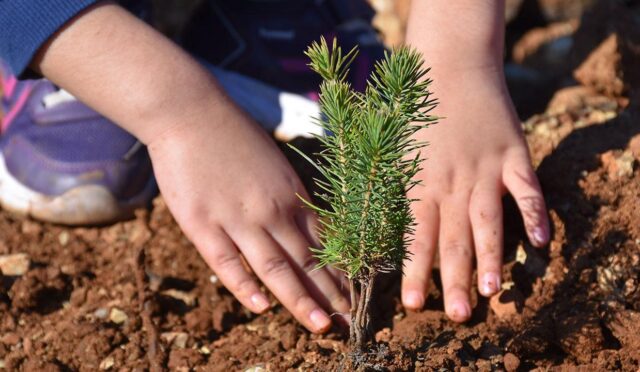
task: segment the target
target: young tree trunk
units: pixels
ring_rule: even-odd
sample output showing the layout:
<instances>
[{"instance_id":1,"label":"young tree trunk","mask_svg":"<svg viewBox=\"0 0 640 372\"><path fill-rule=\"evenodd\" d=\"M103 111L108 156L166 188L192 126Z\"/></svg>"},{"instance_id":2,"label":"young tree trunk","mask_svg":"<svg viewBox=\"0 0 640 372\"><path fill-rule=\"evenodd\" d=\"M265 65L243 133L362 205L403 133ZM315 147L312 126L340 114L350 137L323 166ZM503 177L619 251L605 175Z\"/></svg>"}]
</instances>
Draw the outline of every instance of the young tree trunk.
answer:
<instances>
[{"instance_id":1,"label":"young tree trunk","mask_svg":"<svg viewBox=\"0 0 640 372\"><path fill-rule=\"evenodd\" d=\"M370 324L370 309L371 299L373 292L376 274L370 274L365 277L360 279L350 279L351 301L352 299L351 312L350 342L352 350L355 354L359 354L363 353L371 335ZM356 289L356 280L359 287ZM359 289L359 294L355 293Z\"/></svg>"}]
</instances>

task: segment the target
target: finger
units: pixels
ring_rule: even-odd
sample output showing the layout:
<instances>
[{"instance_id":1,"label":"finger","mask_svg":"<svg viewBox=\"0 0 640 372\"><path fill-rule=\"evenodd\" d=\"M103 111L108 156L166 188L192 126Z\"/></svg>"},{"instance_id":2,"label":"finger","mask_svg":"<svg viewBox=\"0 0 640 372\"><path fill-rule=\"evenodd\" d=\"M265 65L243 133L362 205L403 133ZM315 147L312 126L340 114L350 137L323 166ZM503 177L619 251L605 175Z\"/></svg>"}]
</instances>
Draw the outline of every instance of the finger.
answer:
<instances>
[{"instance_id":1,"label":"finger","mask_svg":"<svg viewBox=\"0 0 640 372\"><path fill-rule=\"evenodd\" d=\"M341 313L347 313L350 307L349 302L340 288L339 283L339 279L333 277L327 268L318 268L318 261L313 255L309 248L310 244L308 240L298 228L293 220L291 223L280 226L271 230L271 235L280 246L284 248L283 251L292 263L293 268L313 298L317 300L324 308Z\"/></svg>"},{"instance_id":2,"label":"finger","mask_svg":"<svg viewBox=\"0 0 640 372\"><path fill-rule=\"evenodd\" d=\"M268 309L270 305L268 299L265 294L260 291L259 285L252 275L248 273L244 266L239 252L234 244L225 232L220 229L205 234L201 234L194 240L202 257L209 266L216 274L223 284L241 303L252 311L257 313L261 313Z\"/></svg>"},{"instance_id":3,"label":"finger","mask_svg":"<svg viewBox=\"0 0 640 372\"><path fill-rule=\"evenodd\" d=\"M295 224L305 237L307 241L311 243L311 246L318 247L322 246L320 240L318 236L318 230L319 226L318 219L317 215L308 209L304 209L295 216Z\"/></svg>"},{"instance_id":4,"label":"finger","mask_svg":"<svg viewBox=\"0 0 640 372\"><path fill-rule=\"evenodd\" d=\"M541 247L547 244L550 238L550 233L549 222L545 203L539 182L529 160L528 156L523 155L504 165L503 180L504 184L513 196L523 217L524 223L529 239L534 246Z\"/></svg>"},{"instance_id":5,"label":"finger","mask_svg":"<svg viewBox=\"0 0 640 372\"><path fill-rule=\"evenodd\" d=\"M277 242L264 229L256 229L252 231L245 231L241 237L233 237L240 248L244 253L249 264L260 279L265 284L284 307L288 309L297 320L312 332L321 333L327 331L331 325L331 321L328 315L309 293L294 270L290 259L286 256Z\"/></svg>"},{"instance_id":6,"label":"finger","mask_svg":"<svg viewBox=\"0 0 640 372\"><path fill-rule=\"evenodd\" d=\"M295 224L306 240L311 244L306 247L312 247L320 249L323 247L319 237L319 227L318 218L316 214L309 210L305 210L302 212L295 216ZM327 270L332 279L346 298L349 296L349 282L344 272L343 272L332 267L328 267L324 270Z\"/></svg>"},{"instance_id":7,"label":"finger","mask_svg":"<svg viewBox=\"0 0 640 372\"><path fill-rule=\"evenodd\" d=\"M457 322L467 321L471 315L471 310L469 298L472 268L472 260L473 256L471 231L468 214L468 198L457 197L456 199L445 200L440 210L441 216L439 243L441 279L444 291L445 310L449 318Z\"/></svg>"},{"instance_id":8,"label":"finger","mask_svg":"<svg viewBox=\"0 0 640 372\"><path fill-rule=\"evenodd\" d=\"M432 269L437 243L439 223L438 218L438 209L436 203L425 201L420 201L414 206L416 221L416 226L412 241L408 248L410 254L408 258L405 262L404 275L402 282L402 301L404 306L409 309L416 310L420 309L424 306Z\"/></svg>"},{"instance_id":9,"label":"finger","mask_svg":"<svg viewBox=\"0 0 640 372\"><path fill-rule=\"evenodd\" d=\"M485 296L491 296L500 290L503 243L503 218L500 186L494 181L481 182L475 187L470 200L469 212L477 261L478 287L480 293Z\"/></svg>"}]
</instances>

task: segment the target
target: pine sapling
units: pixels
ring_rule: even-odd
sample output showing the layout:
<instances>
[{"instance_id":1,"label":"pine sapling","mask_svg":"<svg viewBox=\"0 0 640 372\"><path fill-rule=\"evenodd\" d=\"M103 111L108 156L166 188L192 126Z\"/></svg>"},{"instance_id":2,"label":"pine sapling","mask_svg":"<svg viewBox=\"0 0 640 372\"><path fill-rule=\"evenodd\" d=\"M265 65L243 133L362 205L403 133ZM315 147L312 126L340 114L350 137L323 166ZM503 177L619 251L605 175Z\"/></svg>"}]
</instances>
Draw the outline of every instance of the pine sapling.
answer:
<instances>
[{"instance_id":1,"label":"pine sapling","mask_svg":"<svg viewBox=\"0 0 640 372\"><path fill-rule=\"evenodd\" d=\"M323 147L316 162L305 156L317 168L324 178L315 180L320 191L315 195L329 206L324 209L305 200L307 205L318 213L321 224L319 235L323 248L313 249L320 267L330 265L344 272L350 281L351 305L350 344L354 353L361 354L370 338L370 309L375 280L378 274L402 269L403 261L408 258L407 246L414 229L414 222L406 192L417 184L414 177L420 169L421 158L419 151L425 144L415 140L415 133L437 119L428 113L435 107L436 101L430 98L429 86L431 82L426 76L428 69L424 69L421 54L407 47L401 47L385 55L384 59L376 64L364 93L355 92L347 81L349 67L358 53L356 47L345 54L334 39L331 49L324 38L309 47L305 54L311 59L310 67L322 77L320 92L321 117L318 121L328 135L318 137Z\"/></svg>"}]
</instances>

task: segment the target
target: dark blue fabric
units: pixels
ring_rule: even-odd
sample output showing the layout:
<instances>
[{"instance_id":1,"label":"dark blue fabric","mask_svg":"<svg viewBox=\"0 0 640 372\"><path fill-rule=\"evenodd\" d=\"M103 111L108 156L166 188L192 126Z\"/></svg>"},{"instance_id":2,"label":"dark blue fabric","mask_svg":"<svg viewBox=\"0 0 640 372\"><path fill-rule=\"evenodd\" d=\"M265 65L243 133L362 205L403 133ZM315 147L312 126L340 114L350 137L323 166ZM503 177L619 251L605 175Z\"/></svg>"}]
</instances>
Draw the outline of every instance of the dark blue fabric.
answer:
<instances>
[{"instance_id":1,"label":"dark blue fabric","mask_svg":"<svg viewBox=\"0 0 640 372\"><path fill-rule=\"evenodd\" d=\"M88 6L93 4L98 0L0 0L0 58L7 62L16 75L21 75L27 68L29 63L41 45L45 43L49 37L64 25L70 19Z\"/></svg>"}]
</instances>

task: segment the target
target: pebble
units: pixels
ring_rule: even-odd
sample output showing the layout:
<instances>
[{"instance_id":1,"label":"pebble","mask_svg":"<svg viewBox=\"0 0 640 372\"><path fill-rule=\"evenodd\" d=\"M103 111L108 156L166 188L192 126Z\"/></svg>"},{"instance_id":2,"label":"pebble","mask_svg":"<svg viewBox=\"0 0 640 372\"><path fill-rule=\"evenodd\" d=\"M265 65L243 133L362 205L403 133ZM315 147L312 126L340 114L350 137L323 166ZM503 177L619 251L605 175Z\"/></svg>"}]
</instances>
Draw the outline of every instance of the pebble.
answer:
<instances>
[{"instance_id":1,"label":"pebble","mask_svg":"<svg viewBox=\"0 0 640 372\"><path fill-rule=\"evenodd\" d=\"M216 275L211 275L209 279L212 284L214 284L218 283L219 279Z\"/></svg>"},{"instance_id":2,"label":"pebble","mask_svg":"<svg viewBox=\"0 0 640 372\"><path fill-rule=\"evenodd\" d=\"M610 178L615 180L622 177L626 177L628 178L632 176L634 171L635 159L631 151L626 151L619 156L618 156L611 150L604 153L599 157Z\"/></svg>"},{"instance_id":3,"label":"pebble","mask_svg":"<svg viewBox=\"0 0 640 372\"><path fill-rule=\"evenodd\" d=\"M22 222L21 229L22 233L28 235L38 235L42 232L42 228L41 224L34 221L29 220L25 220Z\"/></svg>"},{"instance_id":4,"label":"pebble","mask_svg":"<svg viewBox=\"0 0 640 372\"><path fill-rule=\"evenodd\" d=\"M162 333L160 337L166 342L178 348L185 349L189 336L186 332L167 332L166 333Z\"/></svg>"},{"instance_id":5,"label":"pebble","mask_svg":"<svg viewBox=\"0 0 640 372\"><path fill-rule=\"evenodd\" d=\"M118 324L122 324L128 320L128 318L127 314L123 311L119 309L114 307L115 308L112 308L110 313L109 318L113 323Z\"/></svg>"},{"instance_id":6,"label":"pebble","mask_svg":"<svg viewBox=\"0 0 640 372\"><path fill-rule=\"evenodd\" d=\"M13 254L5 255L0 256L0 270L4 276L22 276L27 272L29 268L30 262L29 256L25 253L17 253Z\"/></svg>"},{"instance_id":7,"label":"pebble","mask_svg":"<svg viewBox=\"0 0 640 372\"><path fill-rule=\"evenodd\" d=\"M505 369L509 372L512 371L516 371L520 365L520 360L517 356L512 353L508 353L504 355L503 361Z\"/></svg>"},{"instance_id":8,"label":"pebble","mask_svg":"<svg viewBox=\"0 0 640 372\"><path fill-rule=\"evenodd\" d=\"M332 350L336 352L339 352L341 348L341 345L339 341L328 339L319 339L317 340L313 340L312 342L316 343L320 348L328 350Z\"/></svg>"},{"instance_id":9,"label":"pebble","mask_svg":"<svg viewBox=\"0 0 640 372\"><path fill-rule=\"evenodd\" d=\"M391 329L388 327L386 327L379 331L375 334L375 338L376 342L389 342L391 338Z\"/></svg>"},{"instance_id":10,"label":"pebble","mask_svg":"<svg viewBox=\"0 0 640 372\"><path fill-rule=\"evenodd\" d=\"M168 296L181 301L185 303L186 305L191 307L196 305L196 296L193 294L182 291L175 289L169 289L162 292L160 293L163 295Z\"/></svg>"},{"instance_id":11,"label":"pebble","mask_svg":"<svg viewBox=\"0 0 640 372\"><path fill-rule=\"evenodd\" d=\"M69 241L69 234L67 231L63 231L59 234L58 239L58 240L61 246L63 246L63 247L67 245Z\"/></svg>"},{"instance_id":12,"label":"pebble","mask_svg":"<svg viewBox=\"0 0 640 372\"><path fill-rule=\"evenodd\" d=\"M101 319L105 319L109 314L108 310L105 308L99 308L94 311L94 316L97 318Z\"/></svg>"},{"instance_id":13,"label":"pebble","mask_svg":"<svg viewBox=\"0 0 640 372\"><path fill-rule=\"evenodd\" d=\"M518 306L517 302L522 296L516 288L506 290L502 290L490 298L490 306L491 308L498 318L506 318L510 316L514 315L518 313Z\"/></svg>"},{"instance_id":14,"label":"pebble","mask_svg":"<svg viewBox=\"0 0 640 372\"><path fill-rule=\"evenodd\" d=\"M0 342L6 345L10 345L10 346L18 344L20 341L20 337L18 334L11 332L5 334L0 338Z\"/></svg>"},{"instance_id":15,"label":"pebble","mask_svg":"<svg viewBox=\"0 0 640 372\"><path fill-rule=\"evenodd\" d=\"M266 372L267 370L261 365L257 365L249 367L242 372Z\"/></svg>"},{"instance_id":16,"label":"pebble","mask_svg":"<svg viewBox=\"0 0 640 372\"><path fill-rule=\"evenodd\" d=\"M110 356L110 357L105 358L100 364L99 367L101 370L109 370L114 366L115 362L114 358Z\"/></svg>"},{"instance_id":17,"label":"pebble","mask_svg":"<svg viewBox=\"0 0 640 372\"><path fill-rule=\"evenodd\" d=\"M211 351L207 346L203 346L199 349L200 353L201 353L205 355L209 355L211 352Z\"/></svg>"}]
</instances>

